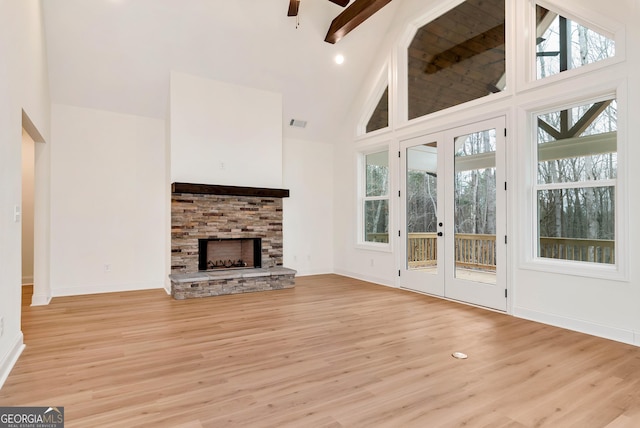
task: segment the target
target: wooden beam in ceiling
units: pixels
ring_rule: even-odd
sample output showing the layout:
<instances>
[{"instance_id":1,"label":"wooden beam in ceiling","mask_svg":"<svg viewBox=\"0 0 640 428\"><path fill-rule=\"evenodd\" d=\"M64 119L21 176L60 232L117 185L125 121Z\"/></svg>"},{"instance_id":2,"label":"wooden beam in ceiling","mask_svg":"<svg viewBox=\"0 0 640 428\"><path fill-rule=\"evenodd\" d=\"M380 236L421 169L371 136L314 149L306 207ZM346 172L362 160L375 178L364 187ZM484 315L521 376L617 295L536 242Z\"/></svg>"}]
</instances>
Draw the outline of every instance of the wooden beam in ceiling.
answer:
<instances>
[{"instance_id":1,"label":"wooden beam in ceiling","mask_svg":"<svg viewBox=\"0 0 640 428\"><path fill-rule=\"evenodd\" d=\"M432 60L428 63L425 72L428 74L433 74L445 68L473 57L485 51L496 48L505 44L505 25L501 24L486 31L434 56Z\"/></svg>"},{"instance_id":2,"label":"wooden beam in ceiling","mask_svg":"<svg viewBox=\"0 0 640 428\"><path fill-rule=\"evenodd\" d=\"M287 16L291 17L292 16L296 16L298 15L300 0L290 0L289 5Z\"/></svg>"},{"instance_id":3,"label":"wooden beam in ceiling","mask_svg":"<svg viewBox=\"0 0 640 428\"><path fill-rule=\"evenodd\" d=\"M386 5L392 0L356 0L333 20L326 36L325 41L329 43L334 44Z\"/></svg>"}]
</instances>

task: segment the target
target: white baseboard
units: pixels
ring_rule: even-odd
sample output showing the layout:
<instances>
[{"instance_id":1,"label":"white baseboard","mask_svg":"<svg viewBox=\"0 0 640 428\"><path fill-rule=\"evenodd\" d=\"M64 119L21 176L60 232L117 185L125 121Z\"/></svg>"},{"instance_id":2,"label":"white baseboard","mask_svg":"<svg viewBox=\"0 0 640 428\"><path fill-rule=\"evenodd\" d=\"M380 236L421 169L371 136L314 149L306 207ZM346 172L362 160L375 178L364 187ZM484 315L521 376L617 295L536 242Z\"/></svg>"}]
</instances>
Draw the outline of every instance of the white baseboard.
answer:
<instances>
[{"instance_id":1,"label":"white baseboard","mask_svg":"<svg viewBox=\"0 0 640 428\"><path fill-rule=\"evenodd\" d=\"M306 270L297 271L296 275L294 276L299 277L318 275L334 274L332 273L334 273L332 269L313 269L315 270L310 270L304 271Z\"/></svg>"},{"instance_id":2,"label":"white baseboard","mask_svg":"<svg viewBox=\"0 0 640 428\"><path fill-rule=\"evenodd\" d=\"M387 287L397 288L396 284L392 281L387 280L375 277L361 274L340 269L336 269L334 273L348 277L364 281L369 282L380 285L389 286Z\"/></svg>"},{"instance_id":3,"label":"white baseboard","mask_svg":"<svg viewBox=\"0 0 640 428\"><path fill-rule=\"evenodd\" d=\"M32 301L31 306L44 306L48 305L51 301L52 297L50 295L44 294L36 294L34 293L32 297Z\"/></svg>"},{"instance_id":4,"label":"white baseboard","mask_svg":"<svg viewBox=\"0 0 640 428\"><path fill-rule=\"evenodd\" d=\"M23 340L23 335L21 331L15 339L13 343L7 353L0 358L0 389L1 389L19 358L25 347Z\"/></svg>"},{"instance_id":5,"label":"white baseboard","mask_svg":"<svg viewBox=\"0 0 640 428\"><path fill-rule=\"evenodd\" d=\"M513 307L513 316L550 325L612 340L633 345L640 346L640 334L633 331L594 323L582 320L541 312L520 307Z\"/></svg>"},{"instance_id":6,"label":"white baseboard","mask_svg":"<svg viewBox=\"0 0 640 428\"><path fill-rule=\"evenodd\" d=\"M22 279L22 284L23 286L28 285L33 285L33 276L23 276Z\"/></svg>"},{"instance_id":7,"label":"white baseboard","mask_svg":"<svg viewBox=\"0 0 640 428\"><path fill-rule=\"evenodd\" d=\"M52 296L55 297L71 296L117 292L133 291L155 289L165 289L163 282L149 282L147 283L112 284L88 286L52 288Z\"/></svg>"}]
</instances>

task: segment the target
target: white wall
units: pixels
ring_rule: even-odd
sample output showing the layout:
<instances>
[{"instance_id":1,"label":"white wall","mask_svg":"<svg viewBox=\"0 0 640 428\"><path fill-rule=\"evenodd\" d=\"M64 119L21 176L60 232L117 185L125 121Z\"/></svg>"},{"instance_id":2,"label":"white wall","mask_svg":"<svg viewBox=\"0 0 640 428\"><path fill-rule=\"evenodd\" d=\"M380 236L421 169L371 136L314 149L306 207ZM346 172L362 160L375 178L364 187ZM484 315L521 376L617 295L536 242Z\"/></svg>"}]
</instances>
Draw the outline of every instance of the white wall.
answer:
<instances>
[{"instance_id":1,"label":"white wall","mask_svg":"<svg viewBox=\"0 0 640 428\"><path fill-rule=\"evenodd\" d=\"M165 229L166 213L165 122L160 120L63 105L52 105L51 232L51 290L53 296L70 295L164 287L165 278Z\"/></svg>"},{"instance_id":2,"label":"white wall","mask_svg":"<svg viewBox=\"0 0 640 428\"><path fill-rule=\"evenodd\" d=\"M0 70L0 181L2 185L0 191L0 316L4 331L0 337L0 387L4 381L23 348L23 339L20 327L21 283L21 223L14 221L14 208L21 205L21 184L22 108L26 112L41 135L48 141L49 133L49 101L46 59L41 18L40 2L36 0L0 1L0 56L2 63Z\"/></svg>"},{"instance_id":3,"label":"white wall","mask_svg":"<svg viewBox=\"0 0 640 428\"><path fill-rule=\"evenodd\" d=\"M283 219L284 265L298 271L299 276L333 272L333 162L334 144L318 143L296 139L284 139L284 187L290 190L290 197L283 200Z\"/></svg>"},{"instance_id":4,"label":"white wall","mask_svg":"<svg viewBox=\"0 0 640 428\"><path fill-rule=\"evenodd\" d=\"M208 184L278 188L282 187L282 95L197 77L172 71L170 97L171 143L171 181Z\"/></svg>"},{"instance_id":5,"label":"white wall","mask_svg":"<svg viewBox=\"0 0 640 428\"><path fill-rule=\"evenodd\" d=\"M640 16L639 3L630 1L602 3L596 0L553 0L557 7L587 17L587 22L610 26L612 31L622 30L626 33L618 47L625 55L624 60L604 69L593 68L572 80L537 88L528 86L515 76L524 75L524 61L512 61L508 67L511 76L509 92L477 101L474 107L462 107L409 123L394 122L391 130L377 133L368 138L349 137L336 149L334 169L335 175L335 212L334 216L335 268L337 272L391 286L397 286L399 241L392 242L391 251L375 251L357 248L355 244L357 182L356 153L371 147L382 146L396 152L400 140L452 127L493 115L506 115L510 133L508 139L508 181L510 185L508 200L508 245L509 310L513 315L630 343L640 345L640 268L635 261L640 258L640 249L634 244L640 241L640 226L632 218L640 208L640 190L633 184L640 182L640 169L634 167L636 159L640 158L640 147L634 142L640 140L640 123L635 118L640 110L640 51L634 48L640 41L640 30L637 25ZM619 224L619 242L629 242L629 252L617 255L627 260L628 272L622 280L600 279L530 268L524 255L528 254L527 239L532 230L525 217L529 209L528 181L524 175L530 162L526 130L527 118L523 112L535 105L566 96L580 96L585 93L609 87L625 88L619 100L621 114L618 146L621 156L619 198L623 197L621 214L630 218L628 224ZM385 63L402 63L389 49L373 61L370 76L366 79L349 118L351 129L355 130L365 106ZM387 40L401 41L406 23L417 17L430 14L422 2L408 0L399 8ZM507 57L521 60L526 32L513 29L507 34ZM509 4L508 13L511 20L524 29L523 11L531 2L520 0ZM392 230L400 228L397 212L397 198L392 198ZM391 88L392 111L403 111L404 106ZM441 0L431 4L440 11L455 5L456 1ZM396 171L392 175L391 195L397 194L399 177ZM393 75L391 81L401 83L405 76Z\"/></svg>"},{"instance_id":6,"label":"white wall","mask_svg":"<svg viewBox=\"0 0 640 428\"><path fill-rule=\"evenodd\" d=\"M23 129L22 138L22 284L33 284L34 245L34 190L35 168L35 144L32 138Z\"/></svg>"}]
</instances>

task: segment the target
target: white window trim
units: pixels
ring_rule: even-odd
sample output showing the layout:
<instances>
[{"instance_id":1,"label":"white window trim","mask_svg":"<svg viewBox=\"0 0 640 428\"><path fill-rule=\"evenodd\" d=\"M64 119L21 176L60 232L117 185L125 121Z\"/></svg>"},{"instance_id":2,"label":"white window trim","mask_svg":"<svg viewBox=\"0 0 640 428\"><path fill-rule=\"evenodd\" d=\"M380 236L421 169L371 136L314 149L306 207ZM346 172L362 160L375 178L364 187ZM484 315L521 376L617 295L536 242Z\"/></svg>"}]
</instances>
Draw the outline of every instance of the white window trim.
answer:
<instances>
[{"instance_id":1,"label":"white window trim","mask_svg":"<svg viewBox=\"0 0 640 428\"><path fill-rule=\"evenodd\" d=\"M527 168L529 172L529 194L526 216L530 233L525 234L524 254L521 259L520 267L524 269L575 276L621 281L628 281L628 240L626 232L628 228L626 172L627 171L626 138L627 111L626 106L626 82L622 82L614 91L608 91L595 96L580 98L571 98L569 102L547 105L537 108L533 107L526 111L527 128L526 137L528 147ZM538 115L600 101L616 98L618 107L617 116L617 178L613 179L550 184L538 184L537 121ZM538 241L537 190L565 188L610 186L615 185L616 202L615 211L615 264L606 264L544 258L537 255Z\"/></svg>"},{"instance_id":2,"label":"white window trim","mask_svg":"<svg viewBox=\"0 0 640 428\"><path fill-rule=\"evenodd\" d=\"M391 71L390 61L386 61L376 80L376 85L369 91L369 97L364 106L364 110L358 123L356 131L356 136L358 137L374 135L388 131L392 128L392 119L394 111L393 111L391 99L392 94L391 75ZM388 87L388 97L387 101L388 105L388 121L387 126L367 133L366 128L384 92Z\"/></svg>"},{"instance_id":3,"label":"white window trim","mask_svg":"<svg viewBox=\"0 0 640 428\"><path fill-rule=\"evenodd\" d=\"M393 190L393 169L391 166L392 159L390 155L391 151L388 141L385 145L378 145L362 150L357 153L358 190L357 201L357 227L356 248L361 249L385 252L393 252L392 241L393 211L391 194ZM369 200L388 200L389 213L388 220L389 224L387 225L389 236L388 243L381 243L365 241L364 230L364 203ZM389 166L389 186L388 193L386 196L366 197L366 185L365 164L367 155L387 151Z\"/></svg>"}]
</instances>

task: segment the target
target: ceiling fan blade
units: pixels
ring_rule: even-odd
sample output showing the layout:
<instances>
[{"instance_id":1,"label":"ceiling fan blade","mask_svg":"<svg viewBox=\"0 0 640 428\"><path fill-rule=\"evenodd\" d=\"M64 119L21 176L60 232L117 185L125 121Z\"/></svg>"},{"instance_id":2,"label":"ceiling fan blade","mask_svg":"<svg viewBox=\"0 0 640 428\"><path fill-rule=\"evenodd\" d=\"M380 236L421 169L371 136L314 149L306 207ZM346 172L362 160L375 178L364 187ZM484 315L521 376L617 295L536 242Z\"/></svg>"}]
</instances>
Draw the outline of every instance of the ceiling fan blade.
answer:
<instances>
[{"instance_id":1,"label":"ceiling fan blade","mask_svg":"<svg viewBox=\"0 0 640 428\"><path fill-rule=\"evenodd\" d=\"M338 6L345 7L349 2L349 0L328 0L335 4L340 5Z\"/></svg>"},{"instance_id":2,"label":"ceiling fan blade","mask_svg":"<svg viewBox=\"0 0 640 428\"><path fill-rule=\"evenodd\" d=\"M299 8L300 0L290 0L289 5L287 16L297 16Z\"/></svg>"}]
</instances>

